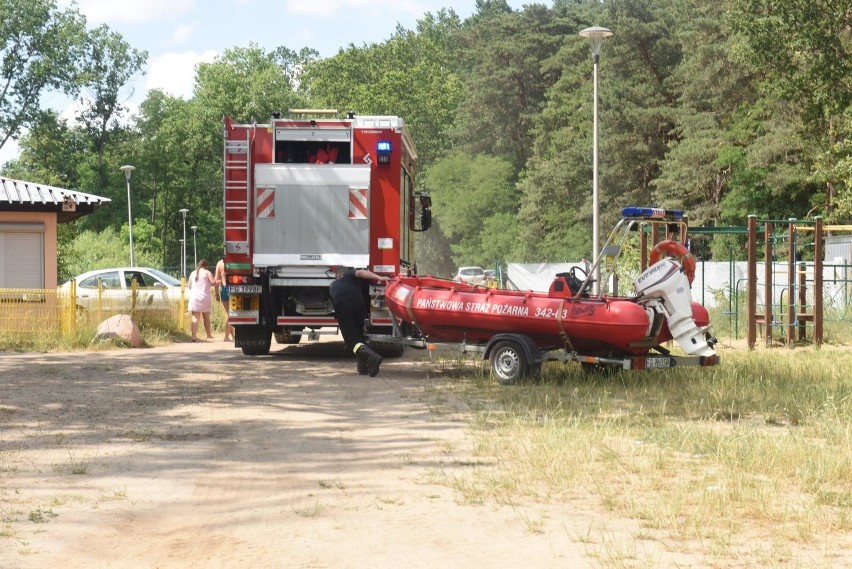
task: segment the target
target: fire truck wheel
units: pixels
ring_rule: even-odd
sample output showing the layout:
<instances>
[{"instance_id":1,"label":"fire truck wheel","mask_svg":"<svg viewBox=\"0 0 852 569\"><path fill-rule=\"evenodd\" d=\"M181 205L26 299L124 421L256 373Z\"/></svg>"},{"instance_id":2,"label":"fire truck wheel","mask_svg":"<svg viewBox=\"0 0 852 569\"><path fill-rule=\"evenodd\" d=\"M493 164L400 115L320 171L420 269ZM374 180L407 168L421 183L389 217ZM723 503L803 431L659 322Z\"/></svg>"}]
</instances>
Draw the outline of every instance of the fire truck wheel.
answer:
<instances>
[{"instance_id":1,"label":"fire truck wheel","mask_svg":"<svg viewBox=\"0 0 852 569\"><path fill-rule=\"evenodd\" d=\"M521 347L518 343L511 341L503 341L495 345L490 354L490 363L492 375L496 376L499 383L503 385L513 385L519 382L528 372L528 364L526 355Z\"/></svg>"}]
</instances>

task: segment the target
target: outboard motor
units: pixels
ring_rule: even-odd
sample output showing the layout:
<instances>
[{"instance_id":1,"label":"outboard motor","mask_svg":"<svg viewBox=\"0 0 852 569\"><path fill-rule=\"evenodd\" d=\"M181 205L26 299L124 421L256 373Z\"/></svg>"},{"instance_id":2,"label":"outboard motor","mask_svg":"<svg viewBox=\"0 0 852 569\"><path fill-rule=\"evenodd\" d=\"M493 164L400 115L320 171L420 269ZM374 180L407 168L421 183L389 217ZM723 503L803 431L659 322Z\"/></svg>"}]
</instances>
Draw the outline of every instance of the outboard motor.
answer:
<instances>
[{"instance_id":1,"label":"outboard motor","mask_svg":"<svg viewBox=\"0 0 852 569\"><path fill-rule=\"evenodd\" d=\"M666 258L645 270L634 282L636 293L643 299L661 298L666 316L668 327L674 339L687 354L698 356L715 356L714 346L715 338L708 338L707 328L698 328L693 318L690 284L679 263L672 259Z\"/></svg>"}]
</instances>

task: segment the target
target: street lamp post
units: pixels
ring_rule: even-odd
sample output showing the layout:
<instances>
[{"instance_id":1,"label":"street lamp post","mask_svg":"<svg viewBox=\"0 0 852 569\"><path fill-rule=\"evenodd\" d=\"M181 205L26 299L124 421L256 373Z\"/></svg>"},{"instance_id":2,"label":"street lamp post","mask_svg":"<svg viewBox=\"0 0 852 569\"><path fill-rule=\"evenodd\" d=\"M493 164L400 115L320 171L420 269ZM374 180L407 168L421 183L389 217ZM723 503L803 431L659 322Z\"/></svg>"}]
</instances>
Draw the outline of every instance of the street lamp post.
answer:
<instances>
[{"instance_id":1,"label":"street lamp post","mask_svg":"<svg viewBox=\"0 0 852 569\"><path fill-rule=\"evenodd\" d=\"M129 228L130 267L135 267L133 240L132 231L132 211L131 204L130 181L131 175L135 167L131 165L125 165L118 168L125 173L127 188L128 216Z\"/></svg>"},{"instance_id":2,"label":"street lamp post","mask_svg":"<svg viewBox=\"0 0 852 569\"><path fill-rule=\"evenodd\" d=\"M179 210L183 217L183 236L181 250L181 275L186 278L186 216L189 210L187 208L183 208Z\"/></svg>"},{"instance_id":3,"label":"street lamp post","mask_svg":"<svg viewBox=\"0 0 852 569\"><path fill-rule=\"evenodd\" d=\"M197 260L197 255L196 236L196 232L198 228L198 227L194 225L190 227L193 233L193 238L194 260L194 266L197 266L198 261Z\"/></svg>"},{"instance_id":4,"label":"street lamp post","mask_svg":"<svg viewBox=\"0 0 852 569\"><path fill-rule=\"evenodd\" d=\"M599 224L599 185L598 162L598 68L600 51L604 38L614 35L612 31L603 27L589 27L580 31L579 35L589 38L591 43L593 64L593 203L592 252L593 262L598 259L600 247ZM600 263L596 263L593 289L594 294L598 294L600 287Z\"/></svg>"}]
</instances>

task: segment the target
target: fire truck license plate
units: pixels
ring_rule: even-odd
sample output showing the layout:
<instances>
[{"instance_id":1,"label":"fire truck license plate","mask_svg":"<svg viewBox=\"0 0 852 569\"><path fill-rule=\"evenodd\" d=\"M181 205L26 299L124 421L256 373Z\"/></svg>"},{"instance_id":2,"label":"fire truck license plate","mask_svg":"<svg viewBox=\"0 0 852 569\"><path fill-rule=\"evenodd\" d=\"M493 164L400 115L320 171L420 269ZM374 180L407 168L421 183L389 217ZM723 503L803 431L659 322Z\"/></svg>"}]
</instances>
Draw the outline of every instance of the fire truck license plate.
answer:
<instances>
[{"instance_id":1,"label":"fire truck license plate","mask_svg":"<svg viewBox=\"0 0 852 569\"><path fill-rule=\"evenodd\" d=\"M261 285L243 285L237 284L235 285L229 285L229 290L228 288L230 294L259 294L263 291Z\"/></svg>"},{"instance_id":2,"label":"fire truck license plate","mask_svg":"<svg viewBox=\"0 0 852 569\"><path fill-rule=\"evenodd\" d=\"M645 365L646 368L666 368L671 367L671 358L667 357L660 357L656 358L646 358Z\"/></svg>"}]
</instances>

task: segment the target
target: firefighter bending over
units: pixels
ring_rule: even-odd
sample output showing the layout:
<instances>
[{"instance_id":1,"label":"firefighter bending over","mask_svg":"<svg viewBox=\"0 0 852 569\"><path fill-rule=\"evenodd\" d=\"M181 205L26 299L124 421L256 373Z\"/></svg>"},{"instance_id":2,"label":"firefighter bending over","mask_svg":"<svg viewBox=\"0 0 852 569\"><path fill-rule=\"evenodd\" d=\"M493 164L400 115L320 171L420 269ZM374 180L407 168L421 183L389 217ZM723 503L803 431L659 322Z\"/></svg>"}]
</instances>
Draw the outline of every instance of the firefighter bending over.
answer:
<instances>
[{"instance_id":1,"label":"firefighter bending over","mask_svg":"<svg viewBox=\"0 0 852 569\"><path fill-rule=\"evenodd\" d=\"M374 377L379 373L379 368L383 358L368 346L364 334L364 322L367 316L369 281L388 282L388 277L378 275L366 269L357 269L350 267L334 267L336 279L330 284L330 291L337 320L347 348L352 350L357 359L357 369L359 374Z\"/></svg>"}]
</instances>

